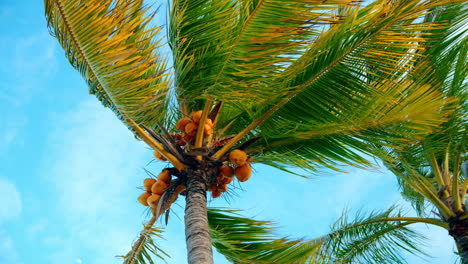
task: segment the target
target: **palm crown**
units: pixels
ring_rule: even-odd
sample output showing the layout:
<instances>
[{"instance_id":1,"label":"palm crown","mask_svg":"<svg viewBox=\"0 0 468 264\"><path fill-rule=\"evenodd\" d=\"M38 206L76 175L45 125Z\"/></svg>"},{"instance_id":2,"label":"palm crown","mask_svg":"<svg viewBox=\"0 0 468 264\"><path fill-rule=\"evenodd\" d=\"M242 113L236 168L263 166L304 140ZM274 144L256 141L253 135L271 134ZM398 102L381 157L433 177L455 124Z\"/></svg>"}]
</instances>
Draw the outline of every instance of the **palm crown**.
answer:
<instances>
[{"instance_id":1,"label":"palm crown","mask_svg":"<svg viewBox=\"0 0 468 264\"><path fill-rule=\"evenodd\" d=\"M310 0L281 1L277 0L184 0L170 2L166 41L172 52L172 64L163 53L165 42L160 36L162 26L152 27L150 9L139 0L103 1L79 1L45 0L46 15L51 32L61 44L69 61L83 76L93 94L134 132L175 166L171 173L179 178L171 181L165 194L166 200L178 185L186 185L187 206L186 219L191 219L190 203L198 191L200 202L206 204L205 191L217 172L206 172L199 191L190 175L199 173L202 164L215 169L228 160L227 155L233 148L242 148L249 154L250 162L260 162L286 170L292 166L315 172L320 167L338 169L341 164L369 165L361 154L381 156L387 153L379 146L395 147L421 138L422 134L438 126L452 109L439 110L453 101L425 80L415 78L429 62L422 50L442 28L448 27L447 21L421 21L439 7L455 1L377 1L365 7L351 0L322 1ZM193 138L182 147L170 136L176 121L203 108L199 123L203 125L208 118L214 122L214 134L210 135L203 129L197 129ZM160 203L158 211L164 210Z\"/></svg>"}]
</instances>

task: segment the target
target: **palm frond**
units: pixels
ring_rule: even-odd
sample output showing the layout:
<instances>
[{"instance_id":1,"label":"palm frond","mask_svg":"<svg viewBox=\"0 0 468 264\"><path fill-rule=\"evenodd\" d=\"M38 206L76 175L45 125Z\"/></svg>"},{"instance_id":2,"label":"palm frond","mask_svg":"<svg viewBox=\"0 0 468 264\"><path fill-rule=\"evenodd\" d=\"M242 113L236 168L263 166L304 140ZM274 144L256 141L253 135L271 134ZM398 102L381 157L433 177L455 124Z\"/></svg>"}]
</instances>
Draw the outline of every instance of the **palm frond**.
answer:
<instances>
[{"instance_id":1,"label":"palm frond","mask_svg":"<svg viewBox=\"0 0 468 264\"><path fill-rule=\"evenodd\" d=\"M367 143L381 141L387 137L387 144L398 145L397 139L415 140L447 120L440 109L451 102L425 82L412 80L408 78L416 68L413 61L422 56L417 50L426 48L426 35L437 34L439 29L449 25L441 22L420 22L434 8L449 3L445 1L378 1L365 8L348 7L342 22L332 26L312 42L304 55L293 62L275 78L269 87L277 94L267 96L264 101L255 94L230 105L229 111L237 108L232 117L237 123L226 132L230 134L239 133L251 137L260 135L264 137L255 150L260 149L265 158L256 159L284 169L289 165L303 166L312 171L319 165L334 168L339 164L366 163L357 152L370 153L377 151ZM266 160L274 157L285 160L284 167L278 162ZM249 104L250 99L259 101L259 104ZM242 93L242 88L236 89L233 93ZM318 142L324 142L319 145L313 145ZM220 152L227 151L224 147ZM236 137L232 142L240 139Z\"/></svg>"},{"instance_id":2,"label":"palm frond","mask_svg":"<svg viewBox=\"0 0 468 264\"><path fill-rule=\"evenodd\" d=\"M79 71L88 84L90 93L95 95L105 106L111 108L118 117L123 121L130 117L138 123L143 123L153 128L157 121L162 121L166 112L168 85L166 60L158 53L158 49L161 44L157 37L162 27L151 27L150 23L154 14L147 15L149 8L142 5L143 1L127 0L114 1L110 0L76 1L52 0L44 0L46 17L51 34L56 37L64 50L66 56L73 67Z\"/></svg>"},{"instance_id":3,"label":"palm frond","mask_svg":"<svg viewBox=\"0 0 468 264\"><path fill-rule=\"evenodd\" d=\"M155 257L167 263L166 258L170 257L166 252L162 250L156 242L155 239L163 239L162 234L162 229L149 226L145 226L144 230L141 232L139 237L132 247L132 250L128 252L125 256L118 256L124 259L123 264L155 264L153 257Z\"/></svg>"},{"instance_id":4,"label":"palm frond","mask_svg":"<svg viewBox=\"0 0 468 264\"><path fill-rule=\"evenodd\" d=\"M179 102L188 103L192 109L199 109L203 106L200 101L194 100L207 94L214 96L216 100L238 100L246 94L235 92L241 89L249 90L248 95L260 93L264 90L270 90L268 83L300 54L306 44L313 40L320 32L318 26L325 24L335 23L340 19L333 12L339 8L350 4L355 1L347 0L322 1L310 0L296 0L284 2L279 0L213 1L198 0L192 1L179 0L173 2L170 15L170 25L169 36L170 44L174 54L174 64L176 75L176 85L181 88L179 92Z\"/></svg>"},{"instance_id":5,"label":"palm frond","mask_svg":"<svg viewBox=\"0 0 468 264\"><path fill-rule=\"evenodd\" d=\"M436 8L425 20L450 23L450 27L438 29L437 39L432 35L423 52L426 59L417 61L429 67L417 68L413 77L418 82L427 83L444 94L444 96L457 99L443 107L444 112L449 106L451 113L438 129L432 131L418 140L397 148L385 147L380 148L387 153L383 160L387 167L398 177L402 193L406 199L412 201L419 214L424 214L424 199L420 193L413 188L408 183L415 175L428 181L437 189L446 184L438 170L443 167L457 175L453 177L455 185L464 181L463 177L458 176L461 163L467 158L463 155L468 147L468 141L466 137L468 130L466 114L468 110L467 100L468 95L466 83L468 60L467 30L465 24L467 16L466 5L460 4L454 4ZM442 165L446 159L446 153L449 153L449 166Z\"/></svg>"},{"instance_id":6,"label":"palm frond","mask_svg":"<svg viewBox=\"0 0 468 264\"><path fill-rule=\"evenodd\" d=\"M401 251L407 251L413 254L423 254L421 250L415 246L424 240L422 236L406 227L407 225L417 222L425 222L443 226L436 219L408 218L401 217L399 212L394 208L378 213L372 213L367 216L359 215L351 221L345 213L332 227L332 231L328 234L312 240L293 240L286 238L276 238L274 223L267 221L258 221L240 216L237 210L216 208L209 208L209 222L213 239L213 246L230 261L234 263L348 263L405 263Z\"/></svg>"}]
</instances>

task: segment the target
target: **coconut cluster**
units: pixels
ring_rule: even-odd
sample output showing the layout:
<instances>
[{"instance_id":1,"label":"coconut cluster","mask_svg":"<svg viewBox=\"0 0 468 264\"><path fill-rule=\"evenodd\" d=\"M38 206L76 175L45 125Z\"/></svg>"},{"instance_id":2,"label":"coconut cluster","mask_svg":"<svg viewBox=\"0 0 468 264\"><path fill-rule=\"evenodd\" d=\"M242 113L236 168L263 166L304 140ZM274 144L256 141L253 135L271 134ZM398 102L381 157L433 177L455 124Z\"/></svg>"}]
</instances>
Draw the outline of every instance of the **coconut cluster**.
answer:
<instances>
[{"instance_id":1,"label":"coconut cluster","mask_svg":"<svg viewBox=\"0 0 468 264\"><path fill-rule=\"evenodd\" d=\"M220 197L222 193L227 191L229 185L232 181L234 176L241 182L245 182L251 177L252 169L251 165L247 162L248 160L247 154L244 151L236 149L229 153L229 160L233 165L235 167L224 165L219 168L219 175L217 178L215 184L211 185L209 189L212 193L212 197L215 198Z\"/></svg>"},{"instance_id":2,"label":"coconut cluster","mask_svg":"<svg viewBox=\"0 0 468 264\"><path fill-rule=\"evenodd\" d=\"M145 191L138 197L138 201L143 205L152 207L153 214L156 214L156 210L159 202L162 196L168 187L172 177L169 170L166 169L161 171L158 176L158 179L146 178L143 182L143 187ZM176 189L171 195L164 209L167 210L171 205L178 197L179 193L185 189L185 186L181 185L176 188Z\"/></svg>"},{"instance_id":3,"label":"coconut cluster","mask_svg":"<svg viewBox=\"0 0 468 264\"><path fill-rule=\"evenodd\" d=\"M181 133L174 134L173 137L178 144L184 147L186 144L190 144L193 140L196 134L199 127L203 126L204 132L204 137L210 137L213 133L213 121L209 118L206 119L204 124L200 124L200 121L203 111L195 111L190 114L189 117L184 117L176 123L176 129L183 132Z\"/></svg>"}]
</instances>

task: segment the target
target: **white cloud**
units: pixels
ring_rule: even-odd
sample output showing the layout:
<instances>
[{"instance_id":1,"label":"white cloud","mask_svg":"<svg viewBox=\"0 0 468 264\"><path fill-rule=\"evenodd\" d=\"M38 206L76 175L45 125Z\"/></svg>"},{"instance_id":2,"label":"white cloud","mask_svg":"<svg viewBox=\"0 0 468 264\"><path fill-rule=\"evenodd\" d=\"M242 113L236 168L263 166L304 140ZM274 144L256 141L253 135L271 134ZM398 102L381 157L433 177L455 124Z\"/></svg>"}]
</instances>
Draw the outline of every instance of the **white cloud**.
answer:
<instances>
[{"instance_id":1,"label":"white cloud","mask_svg":"<svg viewBox=\"0 0 468 264\"><path fill-rule=\"evenodd\" d=\"M0 192L1 196L0 203L0 223L3 221L8 220L17 216L21 213L22 205L21 196L17 189L15 185L6 179L0 178Z\"/></svg>"}]
</instances>

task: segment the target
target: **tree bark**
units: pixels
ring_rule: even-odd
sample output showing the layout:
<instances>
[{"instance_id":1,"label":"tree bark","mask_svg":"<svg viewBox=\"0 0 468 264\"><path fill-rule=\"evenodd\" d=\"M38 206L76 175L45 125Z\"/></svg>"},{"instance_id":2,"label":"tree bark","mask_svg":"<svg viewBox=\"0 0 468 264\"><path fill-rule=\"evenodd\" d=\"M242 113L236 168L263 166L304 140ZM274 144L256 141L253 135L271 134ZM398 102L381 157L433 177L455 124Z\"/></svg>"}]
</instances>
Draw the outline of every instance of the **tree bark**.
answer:
<instances>
[{"instance_id":1,"label":"tree bark","mask_svg":"<svg viewBox=\"0 0 468 264\"><path fill-rule=\"evenodd\" d=\"M212 264L213 262L211 239L208 223L207 212L207 205L206 192L207 188L206 184L207 180L207 172L201 169L193 171L187 178L187 189L185 213L185 229L187 249L188 259L188 264Z\"/></svg>"},{"instance_id":2,"label":"tree bark","mask_svg":"<svg viewBox=\"0 0 468 264\"><path fill-rule=\"evenodd\" d=\"M465 220L455 219L449 219L449 223L450 229L449 233L454 239L457 245L458 251L463 264L468 264L468 220L464 219Z\"/></svg>"}]
</instances>

